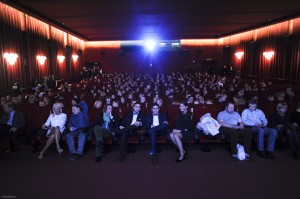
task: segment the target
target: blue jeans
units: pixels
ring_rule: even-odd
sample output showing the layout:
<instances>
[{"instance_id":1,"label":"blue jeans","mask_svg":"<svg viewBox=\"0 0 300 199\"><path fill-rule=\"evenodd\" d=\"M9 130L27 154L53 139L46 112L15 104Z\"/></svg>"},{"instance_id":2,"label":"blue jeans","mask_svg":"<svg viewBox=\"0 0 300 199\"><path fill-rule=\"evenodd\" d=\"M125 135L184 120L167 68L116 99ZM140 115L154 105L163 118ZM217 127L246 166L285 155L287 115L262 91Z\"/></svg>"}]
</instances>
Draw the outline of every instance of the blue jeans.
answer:
<instances>
[{"instance_id":1,"label":"blue jeans","mask_svg":"<svg viewBox=\"0 0 300 199\"><path fill-rule=\"evenodd\" d=\"M81 155L83 154L84 147L86 136L85 132L81 129L82 130L77 130L69 132L66 136L66 140L69 148L69 150L71 154L76 154L74 153ZM74 137L78 137L78 147L76 151L75 147L74 142Z\"/></svg>"},{"instance_id":2,"label":"blue jeans","mask_svg":"<svg viewBox=\"0 0 300 199\"><path fill-rule=\"evenodd\" d=\"M273 152L274 150L275 143L277 136L277 130L273 128L264 127L264 128L257 127L253 127L252 130L256 135L257 133L257 143L258 151L263 151L265 150L264 143L264 136L267 135L268 137L268 142L267 151Z\"/></svg>"}]
</instances>

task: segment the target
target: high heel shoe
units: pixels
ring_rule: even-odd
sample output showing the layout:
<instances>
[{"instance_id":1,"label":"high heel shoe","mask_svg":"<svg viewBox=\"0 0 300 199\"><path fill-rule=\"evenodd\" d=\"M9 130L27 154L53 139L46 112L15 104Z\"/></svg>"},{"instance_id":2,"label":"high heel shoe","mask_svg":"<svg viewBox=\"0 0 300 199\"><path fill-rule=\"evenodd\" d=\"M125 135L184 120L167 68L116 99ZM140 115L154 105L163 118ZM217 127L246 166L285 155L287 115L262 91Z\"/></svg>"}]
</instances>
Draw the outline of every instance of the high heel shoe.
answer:
<instances>
[{"instance_id":1,"label":"high heel shoe","mask_svg":"<svg viewBox=\"0 0 300 199\"><path fill-rule=\"evenodd\" d=\"M60 156L62 154L64 150L63 149L59 149L57 150L59 154Z\"/></svg>"},{"instance_id":2,"label":"high heel shoe","mask_svg":"<svg viewBox=\"0 0 300 199\"><path fill-rule=\"evenodd\" d=\"M185 159L185 155L183 154L184 155L180 155L178 159L174 160L177 162L181 162Z\"/></svg>"},{"instance_id":3,"label":"high heel shoe","mask_svg":"<svg viewBox=\"0 0 300 199\"><path fill-rule=\"evenodd\" d=\"M40 160L44 159L43 158L43 153L39 153L41 154L38 156L39 161Z\"/></svg>"}]
</instances>

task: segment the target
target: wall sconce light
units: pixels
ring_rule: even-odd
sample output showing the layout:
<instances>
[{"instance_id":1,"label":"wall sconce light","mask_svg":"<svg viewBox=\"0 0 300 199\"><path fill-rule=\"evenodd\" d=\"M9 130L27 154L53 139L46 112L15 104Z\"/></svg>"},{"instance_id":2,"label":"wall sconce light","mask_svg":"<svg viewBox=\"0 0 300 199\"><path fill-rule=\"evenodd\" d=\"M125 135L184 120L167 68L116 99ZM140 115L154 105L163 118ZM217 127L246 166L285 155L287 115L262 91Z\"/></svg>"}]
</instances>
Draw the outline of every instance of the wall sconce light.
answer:
<instances>
[{"instance_id":1,"label":"wall sconce light","mask_svg":"<svg viewBox=\"0 0 300 199\"><path fill-rule=\"evenodd\" d=\"M76 61L78 60L79 56L74 54L72 56L73 61L77 62Z\"/></svg>"},{"instance_id":2,"label":"wall sconce light","mask_svg":"<svg viewBox=\"0 0 300 199\"><path fill-rule=\"evenodd\" d=\"M65 56L61 55L59 55L57 56L59 63L63 63L63 62L65 58Z\"/></svg>"},{"instance_id":3,"label":"wall sconce light","mask_svg":"<svg viewBox=\"0 0 300 199\"><path fill-rule=\"evenodd\" d=\"M14 53L4 53L3 56L6 60L8 64L12 66L13 65L14 65L17 60L18 56L18 54Z\"/></svg>"},{"instance_id":4,"label":"wall sconce light","mask_svg":"<svg viewBox=\"0 0 300 199\"><path fill-rule=\"evenodd\" d=\"M47 58L46 56L41 56L39 55L35 58L37 59L39 64L41 65L45 65L44 64Z\"/></svg>"},{"instance_id":5,"label":"wall sconce light","mask_svg":"<svg viewBox=\"0 0 300 199\"><path fill-rule=\"evenodd\" d=\"M268 60L270 60L274 55L275 54L274 51L271 51L267 52L263 52L263 56Z\"/></svg>"},{"instance_id":6,"label":"wall sconce light","mask_svg":"<svg viewBox=\"0 0 300 199\"><path fill-rule=\"evenodd\" d=\"M244 52L239 51L241 52L236 52L235 54L236 58L240 60L243 56L244 54Z\"/></svg>"}]
</instances>

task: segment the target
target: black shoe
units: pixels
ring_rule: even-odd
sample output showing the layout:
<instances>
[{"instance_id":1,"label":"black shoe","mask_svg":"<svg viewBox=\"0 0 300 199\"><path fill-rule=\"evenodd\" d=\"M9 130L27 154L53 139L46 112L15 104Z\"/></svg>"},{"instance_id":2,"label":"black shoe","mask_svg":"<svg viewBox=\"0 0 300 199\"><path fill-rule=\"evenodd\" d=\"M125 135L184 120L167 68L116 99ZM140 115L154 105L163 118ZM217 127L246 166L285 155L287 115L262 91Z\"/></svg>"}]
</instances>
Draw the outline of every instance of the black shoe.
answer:
<instances>
[{"instance_id":1,"label":"black shoe","mask_svg":"<svg viewBox=\"0 0 300 199\"><path fill-rule=\"evenodd\" d=\"M239 161L238 155L237 154L233 154L232 156L232 160L237 161Z\"/></svg>"},{"instance_id":2,"label":"black shoe","mask_svg":"<svg viewBox=\"0 0 300 199\"><path fill-rule=\"evenodd\" d=\"M120 155L118 161L120 163L122 163L123 162L126 156L126 152L123 150L120 151Z\"/></svg>"},{"instance_id":3,"label":"black shoe","mask_svg":"<svg viewBox=\"0 0 300 199\"><path fill-rule=\"evenodd\" d=\"M185 159L185 155L183 154L184 155L180 155L178 159L177 159L174 161L178 163L181 162Z\"/></svg>"},{"instance_id":4,"label":"black shoe","mask_svg":"<svg viewBox=\"0 0 300 199\"><path fill-rule=\"evenodd\" d=\"M157 153L161 153L162 149L161 151L161 148L157 148Z\"/></svg>"},{"instance_id":5,"label":"black shoe","mask_svg":"<svg viewBox=\"0 0 300 199\"><path fill-rule=\"evenodd\" d=\"M269 151L266 152L267 157L271 159L275 159L274 154L273 156L273 152Z\"/></svg>"},{"instance_id":6,"label":"black shoe","mask_svg":"<svg viewBox=\"0 0 300 199\"><path fill-rule=\"evenodd\" d=\"M75 154L75 161L77 161L83 156L81 154Z\"/></svg>"},{"instance_id":7,"label":"black shoe","mask_svg":"<svg viewBox=\"0 0 300 199\"><path fill-rule=\"evenodd\" d=\"M70 155L72 156L69 158L69 160L74 161L76 160L76 154L75 153Z\"/></svg>"},{"instance_id":8,"label":"black shoe","mask_svg":"<svg viewBox=\"0 0 300 199\"><path fill-rule=\"evenodd\" d=\"M153 164L154 165L158 165L158 159L157 155L153 155L151 156L151 160Z\"/></svg>"},{"instance_id":9,"label":"black shoe","mask_svg":"<svg viewBox=\"0 0 300 199\"><path fill-rule=\"evenodd\" d=\"M101 160L101 156L99 156L95 158L95 162L99 163Z\"/></svg>"},{"instance_id":10,"label":"black shoe","mask_svg":"<svg viewBox=\"0 0 300 199\"><path fill-rule=\"evenodd\" d=\"M262 158L267 159L268 157L264 151L259 151L258 150L257 155Z\"/></svg>"},{"instance_id":11,"label":"black shoe","mask_svg":"<svg viewBox=\"0 0 300 199\"><path fill-rule=\"evenodd\" d=\"M250 155L246 153L245 156L245 160L247 161L251 160Z\"/></svg>"}]
</instances>

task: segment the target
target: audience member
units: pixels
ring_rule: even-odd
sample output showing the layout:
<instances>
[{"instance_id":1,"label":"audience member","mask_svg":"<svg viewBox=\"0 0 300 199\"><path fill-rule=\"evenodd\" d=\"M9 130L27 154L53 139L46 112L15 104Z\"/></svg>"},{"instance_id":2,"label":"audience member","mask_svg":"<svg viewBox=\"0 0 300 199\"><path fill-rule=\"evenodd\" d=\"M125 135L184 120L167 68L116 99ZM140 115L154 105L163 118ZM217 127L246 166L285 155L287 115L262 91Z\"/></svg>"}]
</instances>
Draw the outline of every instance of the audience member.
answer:
<instances>
[{"instance_id":1,"label":"audience member","mask_svg":"<svg viewBox=\"0 0 300 199\"><path fill-rule=\"evenodd\" d=\"M181 162L184 160L185 156L187 153L186 149L183 148L182 140L190 140L194 138L194 131L195 127L193 123L192 116L192 112L188 111L188 107L186 102L181 102L179 105L179 109L180 111L176 121L176 126L172 131L170 134L170 138L179 151L180 155L178 159L176 159L176 162Z\"/></svg>"},{"instance_id":2,"label":"audience member","mask_svg":"<svg viewBox=\"0 0 300 199\"><path fill-rule=\"evenodd\" d=\"M118 131L118 135L119 133L121 137L120 150L120 156L118 161L121 163L123 162L126 156L126 147L127 139L129 136L136 135L138 130L141 128L144 122L144 116L142 112L141 111L141 105L139 102L135 102L133 105L133 110L128 112L121 122ZM135 149L131 149L128 151L132 152L135 152Z\"/></svg>"},{"instance_id":3,"label":"audience member","mask_svg":"<svg viewBox=\"0 0 300 199\"><path fill-rule=\"evenodd\" d=\"M277 106L276 112L272 114L271 119L271 123L273 124L274 128L276 128L279 135L285 134L287 136L289 145L292 150L294 158L298 158L298 151L300 150L300 146L298 138L297 127L297 125L293 123L290 122L290 120L289 116L287 112L288 105L284 102L280 102Z\"/></svg>"},{"instance_id":4,"label":"audience member","mask_svg":"<svg viewBox=\"0 0 300 199\"><path fill-rule=\"evenodd\" d=\"M94 133L96 140L96 157L95 161L98 162L100 162L102 157L102 153L104 145L104 138L106 137L110 137L114 136L115 132L115 128L117 127L118 123L118 117L112 113L112 106L108 104L106 104L103 109L103 113L100 114L97 118L94 124L95 124L94 128Z\"/></svg>"},{"instance_id":5,"label":"audience member","mask_svg":"<svg viewBox=\"0 0 300 199\"><path fill-rule=\"evenodd\" d=\"M225 135L229 137L230 142L230 146L233 161L234 160L238 160L237 147L238 139L242 137L243 141L245 152L245 159L248 160L250 159L250 150L252 135L252 133L250 129L244 128L244 124L240 115L238 112L234 111L234 103L232 102L227 102L225 108L225 110L219 113L217 117L217 119L219 122L221 126L221 130Z\"/></svg>"},{"instance_id":6,"label":"audience member","mask_svg":"<svg viewBox=\"0 0 300 199\"><path fill-rule=\"evenodd\" d=\"M53 110L52 108L53 113L50 114L47 120L42 126L42 130L39 130L37 135L36 138L36 144L34 144L34 150L37 148L41 135L45 133L48 138L48 139L45 146L40 153L38 159L43 159L45 151L49 148L55 140L57 152L60 154L64 151L63 150L60 145L60 138L65 129L65 125L67 120L67 115L64 113L62 113L62 105L59 103L55 103L53 106Z\"/></svg>"},{"instance_id":7,"label":"audience member","mask_svg":"<svg viewBox=\"0 0 300 199\"><path fill-rule=\"evenodd\" d=\"M73 105L72 108L72 114L70 117L68 124L68 128L69 132L67 133L66 138L69 149L71 156L70 160L79 160L83 154L84 147L86 135L86 131L89 124L88 123L87 118L83 112L81 111L81 107L78 105ZM74 137L78 137L78 148L76 149L75 150Z\"/></svg>"},{"instance_id":8,"label":"audience member","mask_svg":"<svg viewBox=\"0 0 300 199\"><path fill-rule=\"evenodd\" d=\"M3 105L4 109L4 113L1 117L0 122L0 136L4 138L8 137L9 141L9 149L5 152L12 152L17 151L15 147L17 143L16 139L21 130L25 127L25 118L22 112L16 111L15 109L15 105L12 103L7 103Z\"/></svg>"},{"instance_id":9,"label":"audience member","mask_svg":"<svg viewBox=\"0 0 300 199\"><path fill-rule=\"evenodd\" d=\"M277 133L276 129L270 128L267 127L268 121L265 116L265 115L262 110L258 109L257 108L257 101L251 100L248 103L249 108L244 110L242 113L242 120L246 127L251 128L252 132L257 135L257 147L258 153L257 151L258 156L262 157L263 158L269 158L273 159L274 157L274 148L277 135ZM268 135L268 144L266 149L266 153L265 154L264 137Z\"/></svg>"},{"instance_id":10,"label":"audience member","mask_svg":"<svg viewBox=\"0 0 300 199\"><path fill-rule=\"evenodd\" d=\"M152 113L146 116L144 128L146 129L146 131L150 138L150 147L151 147L150 151L151 159L153 164L156 165L158 164L157 152L157 148L156 144L157 140L156 140L158 136L161 136L166 134L168 129L168 123L166 114L162 112L160 112L160 108L158 104L153 104L151 109Z\"/></svg>"}]
</instances>

